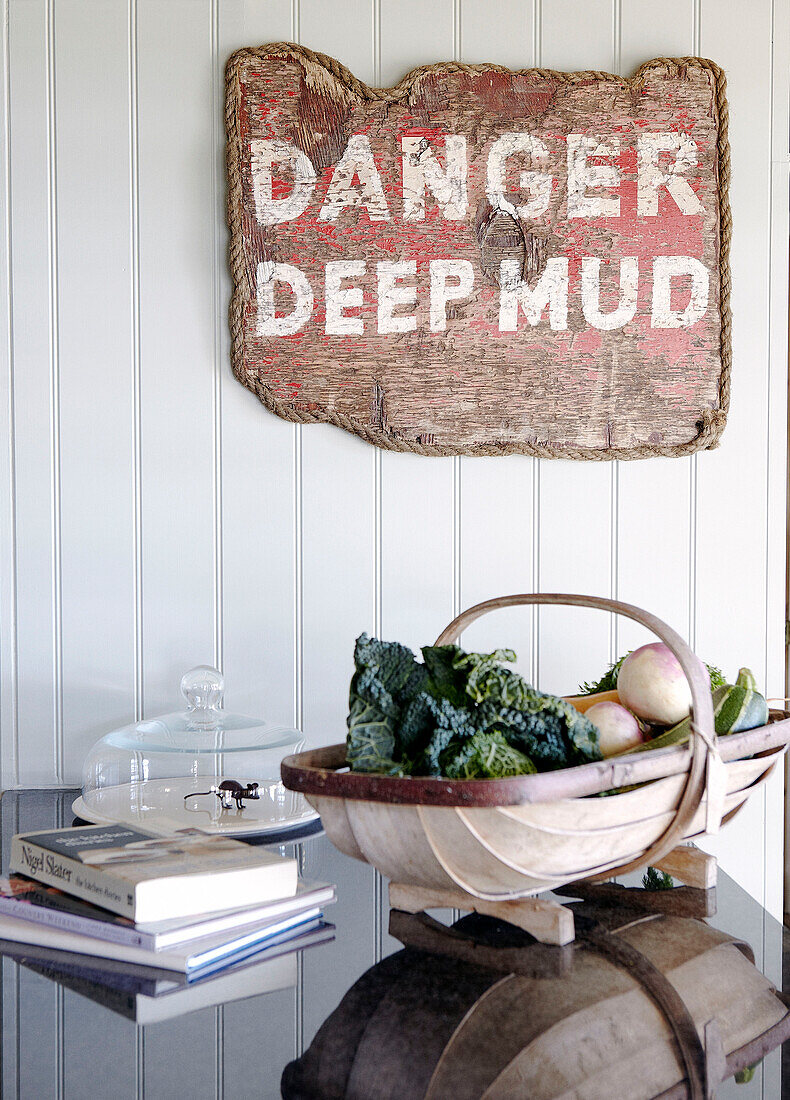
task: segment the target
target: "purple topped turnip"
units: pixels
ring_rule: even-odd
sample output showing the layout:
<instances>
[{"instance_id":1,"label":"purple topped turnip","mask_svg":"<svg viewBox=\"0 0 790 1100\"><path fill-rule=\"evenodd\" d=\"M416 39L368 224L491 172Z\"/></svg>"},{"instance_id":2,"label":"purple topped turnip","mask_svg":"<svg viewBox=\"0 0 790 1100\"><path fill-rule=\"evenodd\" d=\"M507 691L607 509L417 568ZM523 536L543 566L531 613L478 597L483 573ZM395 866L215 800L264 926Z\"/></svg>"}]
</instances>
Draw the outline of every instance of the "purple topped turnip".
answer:
<instances>
[{"instance_id":1,"label":"purple topped turnip","mask_svg":"<svg viewBox=\"0 0 790 1100\"><path fill-rule=\"evenodd\" d=\"M667 726L677 724L690 713L692 702L690 686L678 660L664 643L657 642L645 645L629 654L624 660L617 679L617 689L621 702L638 717L650 723Z\"/></svg>"},{"instance_id":2,"label":"purple topped turnip","mask_svg":"<svg viewBox=\"0 0 790 1100\"><path fill-rule=\"evenodd\" d=\"M628 751L641 744L644 739L643 733L634 715L624 707L614 701L600 701L587 709L586 716L599 730L599 747L604 758Z\"/></svg>"}]
</instances>

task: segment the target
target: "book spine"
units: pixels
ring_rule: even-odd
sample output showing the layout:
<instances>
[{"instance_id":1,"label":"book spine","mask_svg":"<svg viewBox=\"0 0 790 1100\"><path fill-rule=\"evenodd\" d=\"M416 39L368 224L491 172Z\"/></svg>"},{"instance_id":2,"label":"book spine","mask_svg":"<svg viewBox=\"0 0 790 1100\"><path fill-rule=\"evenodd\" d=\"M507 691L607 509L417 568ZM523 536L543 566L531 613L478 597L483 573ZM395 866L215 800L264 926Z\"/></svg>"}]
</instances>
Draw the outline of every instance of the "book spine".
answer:
<instances>
[{"instance_id":1,"label":"book spine","mask_svg":"<svg viewBox=\"0 0 790 1100\"><path fill-rule=\"evenodd\" d=\"M38 845L26 837L14 837L11 851L10 870L27 876L35 880L134 920L135 916L134 887L107 871L55 853Z\"/></svg>"},{"instance_id":2,"label":"book spine","mask_svg":"<svg viewBox=\"0 0 790 1100\"><path fill-rule=\"evenodd\" d=\"M66 913L50 907L44 907L11 898L0 897L0 913L42 925L95 938L106 942L152 950L155 946L151 935L104 921L96 921L73 914Z\"/></svg>"}]
</instances>

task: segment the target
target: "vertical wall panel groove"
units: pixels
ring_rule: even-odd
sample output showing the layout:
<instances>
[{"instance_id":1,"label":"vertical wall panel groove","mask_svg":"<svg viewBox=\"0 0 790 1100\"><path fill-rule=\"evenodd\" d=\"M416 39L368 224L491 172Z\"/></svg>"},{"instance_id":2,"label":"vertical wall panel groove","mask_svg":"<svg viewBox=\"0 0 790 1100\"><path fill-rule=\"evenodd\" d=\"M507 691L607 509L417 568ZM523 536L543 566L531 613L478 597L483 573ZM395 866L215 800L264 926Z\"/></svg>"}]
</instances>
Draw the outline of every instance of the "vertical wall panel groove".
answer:
<instances>
[{"instance_id":1,"label":"vertical wall panel groove","mask_svg":"<svg viewBox=\"0 0 790 1100\"><path fill-rule=\"evenodd\" d=\"M293 425L294 461L294 661L295 674L294 723L301 731L305 726L304 685L304 474L303 451L303 425L297 423ZM295 1000L295 1021L294 1044L297 1057L301 1056L305 1048L305 985L304 956L300 954L297 961L297 986ZM292 32L292 42L301 42L301 13L300 0L292 0L291 16Z\"/></svg>"},{"instance_id":2,"label":"vertical wall panel groove","mask_svg":"<svg viewBox=\"0 0 790 1100\"><path fill-rule=\"evenodd\" d=\"M543 0L533 0L532 43L532 64L536 67L543 67L542 52L542 37L543 29L542 25L543 11Z\"/></svg>"},{"instance_id":3,"label":"vertical wall panel groove","mask_svg":"<svg viewBox=\"0 0 790 1100\"><path fill-rule=\"evenodd\" d=\"M143 581L142 494L142 392L141 359L140 270L140 231L138 84L137 35L137 0L129 0L128 11L129 130L130 258L130 296L132 319L131 333L132 401L132 440L133 456L132 479L133 529L133 549L134 681L134 709L136 722L143 718L144 692Z\"/></svg>"},{"instance_id":4,"label":"vertical wall panel groove","mask_svg":"<svg viewBox=\"0 0 790 1100\"><path fill-rule=\"evenodd\" d=\"M701 0L697 26L699 53L715 58L727 73L730 104L730 138L734 161L730 196L733 216L732 262L733 357L732 400L727 431L718 450L700 455L697 463L696 600L696 641L700 655L721 665L730 676L743 664L762 674L766 667L766 617L780 624L784 608L766 606L765 548L770 520L765 498L769 467L765 464L766 403L770 396L768 369L771 352L768 328L771 286L766 247L773 231L770 198L771 119L767 106L771 100L772 11L770 2L751 9L749 19L743 21L741 7L730 0ZM775 821L774 807L781 804L780 778L751 800L724 834L704 843L754 896L765 899L767 879L779 879L783 851L779 837L765 835L766 816ZM732 493L742 495L740 514L741 531L728 532L726 554L722 550L717 501ZM760 532L758 554L750 532Z\"/></svg>"},{"instance_id":5,"label":"vertical wall panel groove","mask_svg":"<svg viewBox=\"0 0 790 1100\"><path fill-rule=\"evenodd\" d=\"M99 734L134 717L134 420L133 312L130 294L132 199L130 186L129 21L126 2L108 6L100 0L57 0L53 58L56 74L56 120L59 374L62 600L63 779L80 775L84 756ZM102 24L101 49L98 53L90 37L98 19Z\"/></svg>"},{"instance_id":6,"label":"vertical wall panel groove","mask_svg":"<svg viewBox=\"0 0 790 1100\"><path fill-rule=\"evenodd\" d=\"M179 677L192 665L213 663L222 640L221 557L217 528L218 508L223 501L221 418L224 408L217 391L218 340L227 325L216 317L219 236L217 199L224 190L220 182L219 126L215 116L219 93L215 0L138 0L138 73L140 158L141 344L143 457L143 524L145 707L147 715L179 708ZM178 1095L184 1078L204 1079L213 1093L219 1072L217 1034L222 1015L210 1008L150 1029L146 1035L145 1090L152 1095ZM229 684L228 708L237 709ZM160 52L166 42L166 65Z\"/></svg>"},{"instance_id":7,"label":"vertical wall panel groove","mask_svg":"<svg viewBox=\"0 0 790 1100\"><path fill-rule=\"evenodd\" d=\"M212 423L213 445L214 575L214 667L224 669L223 534L223 494L222 463L223 449L222 426L222 374L224 369L222 335L226 322L223 311L219 272L226 251L221 242L221 229L219 221L214 219L214 245L212 260L214 351L212 400L213 404L213 418ZM224 193L222 174L223 150L224 87L221 78L222 72L219 55L219 0L211 0L209 15L213 117L212 121L213 185L213 206L215 211L220 208Z\"/></svg>"},{"instance_id":8,"label":"vertical wall panel groove","mask_svg":"<svg viewBox=\"0 0 790 1100\"><path fill-rule=\"evenodd\" d=\"M220 243L220 225L215 216L212 257L213 317L212 439L213 451L212 485L214 576L213 594L214 628L213 665L220 670L224 670L223 534L223 490L222 467L223 448L222 425L222 399L223 345L221 333L225 326L219 273L224 253ZM211 173L213 206L215 213L219 208L223 193L221 169L223 162L222 124L224 95L219 54L219 0L211 0L209 8L209 46L213 111L211 135L212 141ZM224 1095L224 1034L225 1006L217 1005L214 1011L215 1065L214 1083L216 1100L220 1100Z\"/></svg>"},{"instance_id":9,"label":"vertical wall panel groove","mask_svg":"<svg viewBox=\"0 0 790 1100\"><path fill-rule=\"evenodd\" d=\"M293 512L294 576L293 580L294 596L294 675L293 720L296 728L302 729L304 722L304 671L303 648L304 616L303 590L304 586L303 565L303 497L302 425L294 424L293 429Z\"/></svg>"},{"instance_id":10,"label":"vertical wall panel groove","mask_svg":"<svg viewBox=\"0 0 790 1100\"><path fill-rule=\"evenodd\" d=\"M787 517L777 502L783 497L787 476L788 434L786 365L788 360L788 330L786 322L788 294L788 241L790 234L789 174L790 170L790 99L787 86L787 74L790 69L790 15L787 4L773 4L773 63L771 159L772 186L771 205L773 230L772 237L771 305L773 318L769 367L769 417L767 534L769 586L766 611L767 626L766 649L769 661L767 682L771 693L778 687L780 696L785 691L787 651L785 646L787 534ZM766 902L769 912L782 914L782 887L769 865L766 875ZM766 799L766 827L772 837L784 822L785 808L777 795ZM790 885L788 881L784 891L784 912L790 910ZM785 854L789 848L785 836Z\"/></svg>"},{"instance_id":11,"label":"vertical wall panel groove","mask_svg":"<svg viewBox=\"0 0 790 1100\"><path fill-rule=\"evenodd\" d=\"M12 259L11 118L9 7L6 0L3 5L2 45L3 69L2 110L3 160L2 225L4 258L0 291L5 293L2 341L6 351L6 396L0 408L0 427L6 439L0 460L0 475L2 482L0 525L0 546L6 566L0 570L0 723L2 730L0 737L0 785L17 785L19 780L17 621L16 480L16 423L14 403L14 275Z\"/></svg>"},{"instance_id":12,"label":"vertical wall panel groove","mask_svg":"<svg viewBox=\"0 0 790 1100\"><path fill-rule=\"evenodd\" d=\"M463 466L463 458L455 455L452 460L452 569L453 573L452 584L452 618L456 617L462 610L462 491L461 483ZM453 24L453 48L452 57L454 61L463 61L463 0L452 0ZM433 638L425 640L432 642ZM459 641L464 644L462 637Z\"/></svg>"},{"instance_id":13,"label":"vertical wall panel groove","mask_svg":"<svg viewBox=\"0 0 790 1100\"><path fill-rule=\"evenodd\" d=\"M609 594L611 599L617 599L619 590L618 578L619 560L619 479L621 463L616 459L611 465L610 504L610 567ZM622 0L612 0L612 72L620 74L622 66ZM619 644L620 622L619 616L612 614L610 620L609 660L613 663L619 658Z\"/></svg>"},{"instance_id":14,"label":"vertical wall panel groove","mask_svg":"<svg viewBox=\"0 0 790 1100\"><path fill-rule=\"evenodd\" d=\"M62 564L61 541L61 450L59 326L58 202L55 43L55 0L47 0L46 21L47 94L48 240L48 257L50 404L51 493L52 567L52 593L53 719L54 749L53 770L56 784L63 781L64 742L63 737Z\"/></svg>"},{"instance_id":15,"label":"vertical wall panel groove","mask_svg":"<svg viewBox=\"0 0 790 1100\"><path fill-rule=\"evenodd\" d=\"M693 602L691 598L690 552L692 547L690 517L691 458L666 460L658 459L618 463L615 547L617 594L621 599L647 607L666 620L683 634L687 633ZM632 0L619 6L619 43L616 48L621 75L631 75L640 64L654 56L683 56L692 52L692 0L667 0L661 20L655 20L655 6L648 0ZM653 639L652 635L626 620L618 619L617 655Z\"/></svg>"},{"instance_id":16,"label":"vertical wall panel groove","mask_svg":"<svg viewBox=\"0 0 790 1100\"><path fill-rule=\"evenodd\" d=\"M53 783L56 748L54 666L53 547L55 543L52 527L52 382L49 319L51 308L50 281L49 189L50 171L47 42L47 10L44 0L8 6L10 146L9 155L12 231L9 242L14 286L11 317L14 336L15 495L17 692L17 709L20 751L17 778L20 783Z\"/></svg>"},{"instance_id":17,"label":"vertical wall panel groove","mask_svg":"<svg viewBox=\"0 0 790 1100\"><path fill-rule=\"evenodd\" d=\"M573 587L595 595L610 595L612 580L612 470L609 464L543 460L540 477L540 590L563 591ZM612 646L611 615L564 608L542 608L540 612L540 688L567 695L584 679L599 676L608 665ZM613 54L613 0L589 0L583 7L570 0L555 0L542 8L542 65L563 70L611 69ZM568 522L571 516L578 536L574 537Z\"/></svg>"},{"instance_id":18,"label":"vertical wall panel groove","mask_svg":"<svg viewBox=\"0 0 790 1100\"><path fill-rule=\"evenodd\" d=\"M384 637L384 571L383 494L384 490L383 451L376 449L373 456L373 501L374 603L373 626L375 637ZM376 962L380 961L384 953L385 939L384 925L387 909L383 876L377 869L374 874L374 955ZM382 85L381 72L381 0L371 0L372 53L371 62L373 85L377 87Z\"/></svg>"},{"instance_id":19,"label":"vertical wall panel groove","mask_svg":"<svg viewBox=\"0 0 790 1100\"><path fill-rule=\"evenodd\" d=\"M221 427L222 563L222 596L223 648L227 708L288 725L302 725L304 709L302 646L304 613L302 597L302 435L296 426L267 414L253 394L238 384L231 371L227 311L231 282L225 260L227 229L225 212L224 133L221 118L218 129L220 148L214 164L219 200L213 215L219 243ZM285 1061L298 1054L303 1034L302 993L305 967L299 959L295 987L268 996L265 1022L251 1018L245 1004L226 1005L218 1025L224 1033L224 1056L218 1070L218 1085L226 1095L245 1095L251 1080L269 1083L268 1068L274 1056ZM224 94L224 66L230 54L239 48L298 37L298 12L291 0L216 0L219 19L215 75L222 102Z\"/></svg>"},{"instance_id":20,"label":"vertical wall panel groove","mask_svg":"<svg viewBox=\"0 0 790 1100\"><path fill-rule=\"evenodd\" d=\"M541 474L542 463L540 459L531 458L532 478L531 488L532 494L532 526L531 549L532 558L531 579L531 592L540 592L541 578L540 540ZM530 610L530 682L535 686L540 686L540 606L532 606ZM536 67L543 67L543 0L533 0L532 37L532 64Z\"/></svg>"}]
</instances>

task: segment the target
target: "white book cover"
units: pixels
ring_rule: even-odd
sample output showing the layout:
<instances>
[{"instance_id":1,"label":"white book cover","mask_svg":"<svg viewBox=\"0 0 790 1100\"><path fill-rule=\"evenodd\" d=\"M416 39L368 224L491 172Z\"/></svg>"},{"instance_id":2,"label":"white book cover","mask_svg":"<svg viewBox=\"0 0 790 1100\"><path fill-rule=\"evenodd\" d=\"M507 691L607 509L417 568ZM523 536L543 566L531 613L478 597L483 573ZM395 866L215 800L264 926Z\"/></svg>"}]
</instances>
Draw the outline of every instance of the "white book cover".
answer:
<instances>
[{"instance_id":1,"label":"white book cover","mask_svg":"<svg viewBox=\"0 0 790 1100\"><path fill-rule=\"evenodd\" d=\"M321 910L316 907L238 931L230 940L227 933L205 938L177 948L154 952L142 948L113 943L0 914L0 940L46 947L51 950L88 956L99 956L132 964L191 974L205 974L257 953L262 947L287 940L310 930L320 922Z\"/></svg>"},{"instance_id":2,"label":"white book cover","mask_svg":"<svg viewBox=\"0 0 790 1100\"><path fill-rule=\"evenodd\" d=\"M163 839L123 825L101 825L42 831L17 835L13 838L10 869L141 923L176 919L262 903L293 895L297 886L296 861L229 838L208 836L195 830Z\"/></svg>"},{"instance_id":3,"label":"white book cover","mask_svg":"<svg viewBox=\"0 0 790 1100\"><path fill-rule=\"evenodd\" d=\"M317 906L323 909L335 901L335 888L327 884L300 882L294 895L261 904L182 919L140 924L38 882L17 875L7 879L0 878L0 913L115 943L141 947L155 951L223 932L232 934L235 930Z\"/></svg>"}]
</instances>

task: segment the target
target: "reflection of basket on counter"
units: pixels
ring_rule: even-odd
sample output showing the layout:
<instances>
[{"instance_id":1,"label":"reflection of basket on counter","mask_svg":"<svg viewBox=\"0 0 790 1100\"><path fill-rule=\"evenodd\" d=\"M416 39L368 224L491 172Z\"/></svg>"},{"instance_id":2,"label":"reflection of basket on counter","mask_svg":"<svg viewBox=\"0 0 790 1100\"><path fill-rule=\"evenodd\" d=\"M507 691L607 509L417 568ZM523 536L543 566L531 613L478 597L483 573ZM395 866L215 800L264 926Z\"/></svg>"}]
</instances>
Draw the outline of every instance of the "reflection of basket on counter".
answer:
<instances>
[{"instance_id":1,"label":"reflection of basket on counter","mask_svg":"<svg viewBox=\"0 0 790 1100\"><path fill-rule=\"evenodd\" d=\"M453 643L464 629L487 612L518 604L554 604L582 606L617 612L646 626L672 650L688 678L692 696L692 737L688 745L616 757L563 770L495 779L452 780L429 777L400 777L349 772L345 769L345 744L286 757L281 768L285 786L303 793L320 814L329 837L342 852L374 865L393 882L432 891L460 892L488 902L514 902L580 879L607 878L659 862L687 838L717 831L769 777L790 738L790 719L785 712L773 712L768 725L717 739L708 676L704 666L675 631L650 614L634 606L596 597L536 594L505 597L476 605L457 617L438 638L437 645ZM559 943L573 937L571 930L549 932L547 939ZM605 797L590 797L612 789L621 791Z\"/></svg>"},{"instance_id":2,"label":"reflection of basket on counter","mask_svg":"<svg viewBox=\"0 0 790 1100\"><path fill-rule=\"evenodd\" d=\"M508 964L505 969L491 969L454 955L454 944L479 941L485 936L485 921L467 916L452 928L445 954L405 949L367 970L321 1027L308 1050L284 1070L281 1094L288 1100L309 1097L421 1097L428 1100L485 1096L489 1100L570 1098L608 1100L612 1097L708 1097L716 1095L720 1082L757 1062L790 1036L788 1002L756 968L748 944L695 920L666 917L585 933L574 948L572 966L561 976L530 973L531 958L547 950L537 945L507 948ZM402 916L393 932L409 947L410 929L419 918ZM488 956L504 949L500 945L488 949Z\"/></svg>"}]
</instances>

